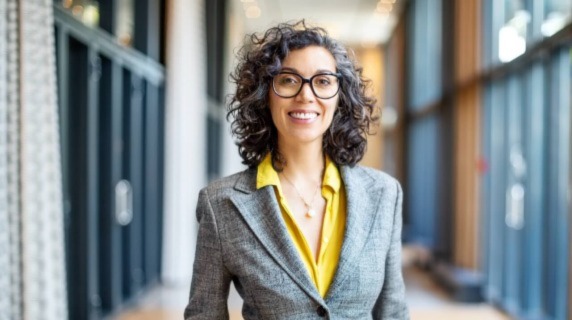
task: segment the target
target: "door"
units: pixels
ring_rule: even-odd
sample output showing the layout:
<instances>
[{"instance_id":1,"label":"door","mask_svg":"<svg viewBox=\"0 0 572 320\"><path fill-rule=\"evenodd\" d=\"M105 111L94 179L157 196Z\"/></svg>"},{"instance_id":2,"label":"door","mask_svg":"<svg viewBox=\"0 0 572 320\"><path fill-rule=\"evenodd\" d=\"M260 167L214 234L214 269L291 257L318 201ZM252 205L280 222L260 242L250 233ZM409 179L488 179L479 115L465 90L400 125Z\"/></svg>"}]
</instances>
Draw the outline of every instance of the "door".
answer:
<instances>
[{"instance_id":1,"label":"door","mask_svg":"<svg viewBox=\"0 0 572 320\"><path fill-rule=\"evenodd\" d=\"M69 311L70 319L99 319L112 313L159 278L162 234L163 167L163 71L132 52L109 42L73 19L60 13L56 18L56 40L63 164Z\"/></svg>"}]
</instances>

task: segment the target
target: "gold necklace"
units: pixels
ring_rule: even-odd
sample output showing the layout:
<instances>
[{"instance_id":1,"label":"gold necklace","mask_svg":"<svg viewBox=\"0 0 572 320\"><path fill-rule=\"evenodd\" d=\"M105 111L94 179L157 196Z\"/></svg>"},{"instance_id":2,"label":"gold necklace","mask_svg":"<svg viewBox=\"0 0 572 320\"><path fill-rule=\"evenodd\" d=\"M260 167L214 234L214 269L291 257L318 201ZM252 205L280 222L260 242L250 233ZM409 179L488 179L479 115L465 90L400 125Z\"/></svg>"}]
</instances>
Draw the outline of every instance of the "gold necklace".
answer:
<instances>
[{"instance_id":1,"label":"gold necklace","mask_svg":"<svg viewBox=\"0 0 572 320\"><path fill-rule=\"evenodd\" d=\"M286 180L294 189L300 198L303 202L306 208L306 212L305 216L308 218L312 218L316 215L316 211L311 207L315 199L317 193L321 186L321 184L318 185L312 197L310 202L308 203L301 194L298 189L288 178L284 172L282 172L282 174Z\"/></svg>"}]
</instances>

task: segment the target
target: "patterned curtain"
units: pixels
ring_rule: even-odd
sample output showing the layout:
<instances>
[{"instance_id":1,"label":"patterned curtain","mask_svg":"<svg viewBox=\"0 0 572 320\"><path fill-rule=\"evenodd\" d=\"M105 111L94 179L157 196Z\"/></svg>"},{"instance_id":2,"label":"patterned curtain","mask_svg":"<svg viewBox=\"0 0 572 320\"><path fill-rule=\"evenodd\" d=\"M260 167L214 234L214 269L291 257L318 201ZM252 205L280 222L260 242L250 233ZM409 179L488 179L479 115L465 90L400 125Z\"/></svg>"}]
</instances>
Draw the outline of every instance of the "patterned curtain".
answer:
<instances>
[{"instance_id":1,"label":"patterned curtain","mask_svg":"<svg viewBox=\"0 0 572 320\"><path fill-rule=\"evenodd\" d=\"M52 0L0 0L0 291L0 320L9 319L67 319L67 302L64 243L62 189L62 183L56 89L55 49Z\"/></svg>"}]
</instances>

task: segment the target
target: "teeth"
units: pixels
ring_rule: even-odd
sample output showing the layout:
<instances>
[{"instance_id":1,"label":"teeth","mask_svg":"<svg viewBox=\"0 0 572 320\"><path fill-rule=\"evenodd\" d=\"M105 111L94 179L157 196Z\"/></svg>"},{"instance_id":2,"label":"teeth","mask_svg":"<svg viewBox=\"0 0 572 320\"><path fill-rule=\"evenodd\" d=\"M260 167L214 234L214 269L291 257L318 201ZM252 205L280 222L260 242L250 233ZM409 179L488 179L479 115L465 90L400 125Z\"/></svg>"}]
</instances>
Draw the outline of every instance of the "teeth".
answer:
<instances>
[{"instance_id":1,"label":"teeth","mask_svg":"<svg viewBox=\"0 0 572 320\"><path fill-rule=\"evenodd\" d=\"M308 119L312 119L316 117L317 117L317 113L306 113L298 112L294 112L289 114L291 115L291 116L298 119L304 119L304 120Z\"/></svg>"}]
</instances>

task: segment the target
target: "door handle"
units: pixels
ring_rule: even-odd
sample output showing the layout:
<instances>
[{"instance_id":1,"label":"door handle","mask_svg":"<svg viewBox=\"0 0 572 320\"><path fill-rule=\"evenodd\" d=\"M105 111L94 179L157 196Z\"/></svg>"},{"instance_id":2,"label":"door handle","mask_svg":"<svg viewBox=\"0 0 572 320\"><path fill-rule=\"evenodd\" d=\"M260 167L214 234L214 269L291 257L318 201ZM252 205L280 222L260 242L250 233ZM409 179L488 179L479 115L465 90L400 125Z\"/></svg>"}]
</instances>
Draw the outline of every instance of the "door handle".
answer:
<instances>
[{"instance_id":1,"label":"door handle","mask_svg":"<svg viewBox=\"0 0 572 320\"><path fill-rule=\"evenodd\" d=\"M513 229L518 230L522 229L524 225L524 212L525 188L522 182L526 177L527 169L526 160L524 159L520 145L512 145L509 158L510 170L511 174L509 180L510 181L506 193L506 203L505 222L507 226Z\"/></svg>"},{"instance_id":2,"label":"door handle","mask_svg":"<svg viewBox=\"0 0 572 320\"><path fill-rule=\"evenodd\" d=\"M131 185L128 180L121 180L116 184L115 189L115 218L117 223L122 226L126 226L130 224L133 218L133 194Z\"/></svg>"},{"instance_id":3,"label":"door handle","mask_svg":"<svg viewBox=\"0 0 572 320\"><path fill-rule=\"evenodd\" d=\"M522 229L524 225L524 199L525 191L524 186L520 183L513 183L507 190L506 209L505 222L507 226L516 230Z\"/></svg>"}]
</instances>

